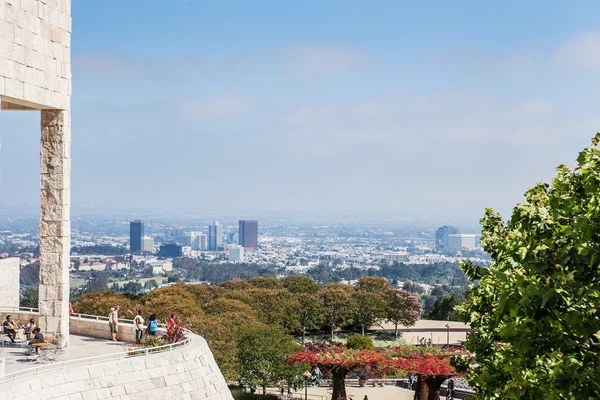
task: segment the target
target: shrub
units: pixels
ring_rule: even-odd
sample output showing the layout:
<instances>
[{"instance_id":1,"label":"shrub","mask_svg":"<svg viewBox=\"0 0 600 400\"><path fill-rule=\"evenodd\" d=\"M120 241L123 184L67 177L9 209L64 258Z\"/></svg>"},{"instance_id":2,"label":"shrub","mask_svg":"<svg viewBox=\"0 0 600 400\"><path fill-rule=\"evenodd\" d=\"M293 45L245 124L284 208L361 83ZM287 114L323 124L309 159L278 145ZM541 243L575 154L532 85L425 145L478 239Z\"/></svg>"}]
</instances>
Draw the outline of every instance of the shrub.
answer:
<instances>
[{"instance_id":1,"label":"shrub","mask_svg":"<svg viewBox=\"0 0 600 400\"><path fill-rule=\"evenodd\" d=\"M230 391L232 395L235 400L277 400L280 398L277 396L272 394L260 395L256 393L254 394L237 389L236 391L235 389Z\"/></svg>"},{"instance_id":2,"label":"shrub","mask_svg":"<svg viewBox=\"0 0 600 400\"><path fill-rule=\"evenodd\" d=\"M364 335L360 335L356 334L351 336L347 340L346 346L348 349L363 350L372 350L374 347L372 339L369 337Z\"/></svg>"}]
</instances>

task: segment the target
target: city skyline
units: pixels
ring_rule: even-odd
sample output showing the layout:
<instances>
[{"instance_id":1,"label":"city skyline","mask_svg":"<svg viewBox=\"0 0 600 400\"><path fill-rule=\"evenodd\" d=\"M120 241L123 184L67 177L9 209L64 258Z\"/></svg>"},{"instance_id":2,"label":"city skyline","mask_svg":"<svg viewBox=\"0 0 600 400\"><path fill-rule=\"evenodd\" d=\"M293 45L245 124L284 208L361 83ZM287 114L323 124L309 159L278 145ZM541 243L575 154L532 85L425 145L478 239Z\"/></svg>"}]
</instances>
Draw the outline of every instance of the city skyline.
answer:
<instances>
[{"instance_id":1,"label":"city skyline","mask_svg":"<svg viewBox=\"0 0 600 400\"><path fill-rule=\"evenodd\" d=\"M438 215L480 218L485 207L496 207L505 217L529 185L550 179L555 165L572 161L597 129L597 46L600 42L596 24L599 13L591 1L577 2L578 7L561 2L498 2L465 6L438 4L434 12L425 5L406 6L383 0L369 5L357 2L243 5L233 12L226 5L175 1L166 14L162 4L143 8L119 3L120 15L110 12L118 3L74 3L73 72L73 206L217 208L235 210L237 206L266 209L330 210L348 214L364 210L395 216ZM0 206L36 205L39 200L39 119L35 115L3 112L0 129L2 136ZM122 180L123 171L136 170L136 180Z\"/></svg>"}]
</instances>

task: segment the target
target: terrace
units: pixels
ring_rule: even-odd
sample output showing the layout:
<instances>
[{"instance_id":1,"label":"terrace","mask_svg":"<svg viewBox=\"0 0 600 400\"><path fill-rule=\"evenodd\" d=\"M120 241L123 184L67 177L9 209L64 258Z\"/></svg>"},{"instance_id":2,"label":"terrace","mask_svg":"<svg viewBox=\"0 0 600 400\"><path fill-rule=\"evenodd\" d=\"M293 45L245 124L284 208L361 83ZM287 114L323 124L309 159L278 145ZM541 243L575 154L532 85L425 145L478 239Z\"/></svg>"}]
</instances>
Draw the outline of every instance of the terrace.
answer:
<instances>
[{"instance_id":1,"label":"terrace","mask_svg":"<svg viewBox=\"0 0 600 400\"><path fill-rule=\"evenodd\" d=\"M72 396L79 398L119 398L127 395L129 399L144 398L148 396L174 394L184 397L200 394L204 397L227 400L231 395L224 380L204 339L187 330L182 341L148 348L136 348L133 344L135 338L133 320L122 320L120 324L119 343L108 341L108 317L73 314L70 319L69 347L65 347L61 358L53 362L39 363L24 356L24 342L5 345L0 351L0 400L31 398L42 394L51 399ZM17 322L40 317L36 309L0 309L2 315L11 314ZM164 332L164 326L158 330Z\"/></svg>"}]
</instances>

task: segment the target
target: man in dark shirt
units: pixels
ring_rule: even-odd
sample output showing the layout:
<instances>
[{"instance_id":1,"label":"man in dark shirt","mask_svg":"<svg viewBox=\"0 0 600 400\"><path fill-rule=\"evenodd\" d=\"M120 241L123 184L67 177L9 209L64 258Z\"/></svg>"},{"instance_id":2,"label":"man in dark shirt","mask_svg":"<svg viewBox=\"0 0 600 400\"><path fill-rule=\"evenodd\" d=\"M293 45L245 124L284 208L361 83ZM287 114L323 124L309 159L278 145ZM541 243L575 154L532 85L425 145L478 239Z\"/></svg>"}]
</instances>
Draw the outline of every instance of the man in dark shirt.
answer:
<instances>
[{"instance_id":1,"label":"man in dark shirt","mask_svg":"<svg viewBox=\"0 0 600 400\"><path fill-rule=\"evenodd\" d=\"M41 332L40 328L38 327L36 327L33 331L34 336L32 340L31 340L29 344L42 343L44 343L44 336Z\"/></svg>"},{"instance_id":2,"label":"man in dark shirt","mask_svg":"<svg viewBox=\"0 0 600 400\"><path fill-rule=\"evenodd\" d=\"M4 334L6 334L10 339L12 343L15 343L15 339L17 331L17 326L12 319L13 318L9 315L8 315L2 325L3 327Z\"/></svg>"}]
</instances>

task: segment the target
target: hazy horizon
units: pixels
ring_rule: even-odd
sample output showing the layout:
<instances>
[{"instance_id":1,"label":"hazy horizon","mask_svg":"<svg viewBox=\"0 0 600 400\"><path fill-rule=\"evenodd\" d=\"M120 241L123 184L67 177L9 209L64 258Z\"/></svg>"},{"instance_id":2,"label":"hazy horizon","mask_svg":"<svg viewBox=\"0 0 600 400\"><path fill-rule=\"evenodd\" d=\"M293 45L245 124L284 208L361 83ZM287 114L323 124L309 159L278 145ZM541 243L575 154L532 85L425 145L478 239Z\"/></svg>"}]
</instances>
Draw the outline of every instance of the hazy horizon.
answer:
<instances>
[{"instance_id":1,"label":"hazy horizon","mask_svg":"<svg viewBox=\"0 0 600 400\"><path fill-rule=\"evenodd\" d=\"M114 1L73 3L72 198L73 211L89 208L244 211L240 217L251 216L252 210L276 210L306 215L321 214L399 218L464 219L476 222L490 206L507 216L529 186L553 178L557 164L572 163L600 126L597 110L600 63L600 31L596 28L600 11L593 2L491 2L471 4L402 5L392 1L361 2L349 1L286 3L211 3L178 1L141 6ZM39 114L2 111L0 120L1 150L0 208L39 205Z\"/></svg>"}]
</instances>

